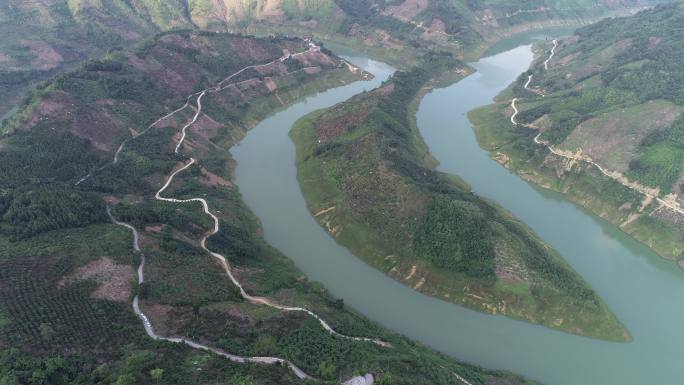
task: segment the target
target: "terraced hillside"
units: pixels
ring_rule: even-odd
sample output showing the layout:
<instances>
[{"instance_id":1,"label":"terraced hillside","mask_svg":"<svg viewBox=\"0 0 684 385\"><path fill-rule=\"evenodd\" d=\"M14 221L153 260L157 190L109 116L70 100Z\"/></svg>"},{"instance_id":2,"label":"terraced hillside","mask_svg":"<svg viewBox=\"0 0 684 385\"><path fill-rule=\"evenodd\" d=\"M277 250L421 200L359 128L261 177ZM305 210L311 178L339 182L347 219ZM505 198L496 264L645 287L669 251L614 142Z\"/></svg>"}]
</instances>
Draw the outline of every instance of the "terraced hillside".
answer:
<instances>
[{"instance_id":1,"label":"terraced hillside","mask_svg":"<svg viewBox=\"0 0 684 385\"><path fill-rule=\"evenodd\" d=\"M448 384L501 382L524 385L526 380L456 362L384 329L348 309L317 284L306 280L290 261L263 241L257 221L244 205L232 181L229 148L259 119L303 96L369 75L301 39L268 38L260 39L226 34L178 32L162 34L134 51L118 50L55 78L30 94L27 105L5 124L0 150L0 378L4 383L97 384L187 384L227 382L233 384L337 383L359 374L371 373L379 383L410 384L421 382ZM135 251L131 230L110 222L107 207L118 221L125 221L138 231L140 252ZM212 216L206 215L200 203L180 201L201 196ZM130 304L135 297L144 316L136 317ZM227 269L207 249L226 256ZM346 338L341 335L382 340L383 344ZM320 319L302 311L286 311L291 307L307 308ZM149 330L175 343L148 337ZM146 279L140 285L135 273L138 267ZM281 366L276 358L292 364ZM275 303L289 308L266 306Z\"/></svg>"},{"instance_id":2,"label":"terraced hillside","mask_svg":"<svg viewBox=\"0 0 684 385\"><path fill-rule=\"evenodd\" d=\"M434 164L415 126L415 106L424 93L438 81L457 79L468 73L466 68L448 56L432 56L419 68L399 73L380 88L325 111L308 116L299 122L292 135L297 147L298 177L311 212L321 225L339 242L368 263L416 290L484 312L503 315L582 335L613 340L627 340L630 336L593 291L563 260L558 253L501 207L473 194L468 186L457 178L434 171Z\"/></svg>"},{"instance_id":3,"label":"terraced hillside","mask_svg":"<svg viewBox=\"0 0 684 385\"><path fill-rule=\"evenodd\" d=\"M565 193L571 198L612 222L665 257L681 261L684 256L684 143L682 139L684 116L682 116L684 80L680 66L684 48L681 26L684 19L684 8L680 5L668 5L645 11L633 17L609 20L578 30L574 36L556 43L553 56L544 66L551 44L540 48L541 59L505 93L498 104L476 111L472 115L482 145L490 150L506 165L528 179ZM510 121L510 95L517 97L515 124Z\"/></svg>"}]
</instances>

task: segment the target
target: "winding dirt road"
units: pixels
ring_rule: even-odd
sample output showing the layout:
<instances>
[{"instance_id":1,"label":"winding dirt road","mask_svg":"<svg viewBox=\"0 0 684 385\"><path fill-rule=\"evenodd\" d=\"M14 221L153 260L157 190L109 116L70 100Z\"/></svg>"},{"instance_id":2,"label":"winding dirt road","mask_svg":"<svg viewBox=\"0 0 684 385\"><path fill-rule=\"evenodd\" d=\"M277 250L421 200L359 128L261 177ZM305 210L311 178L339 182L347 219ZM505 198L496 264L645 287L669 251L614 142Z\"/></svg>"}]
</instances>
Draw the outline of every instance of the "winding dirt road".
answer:
<instances>
[{"instance_id":1,"label":"winding dirt road","mask_svg":"<svg viewBox=\"0 0 684 385\"><path fill-rule=\"evenodd\" d=\"M231 354L219 349L208 346L185 338L177 337L166 337L156 334L153 326L149 319L140 308L139 297L137 294L133 300L133 308L135 313L142 321L146 332L148 336L156 340L161 340L176 343L182 343L193 348L212 352L228 359L234 362L243 363L284 364L288 366L298 378L303 379L312 378L298 367L291 362L287 360L275 357L245 357ZM141 253L139 245L139 236L138 232L132 225L122 222L116 220L111 213L111 209L107 205L107 213L114 224L128 228L133 234L133 249L140 254L141 261L137 271L138 279L138 284L144 283L144 277L145 255Z\"/></svg>"},{"instance_id":2,"label":"winding dirt road","mask_svg":"<svg viewBox=\"0 0 684 385\"><path fill-rule=\"evenodd\" d=\"M551 153L569 160L585 162L595 166L601 173L628 188L638 192L645 196L646 198L654 200L661 205L656 209L664 207L668 208L679 214L684 215L684 209L675 201L669 201L662 198L652 192L651 189L636 182L629 181L626 177L618 172L607 170L587 156L557 149L547 141L540 139L541 131L534 138L535 144L542 145L546 147ZM539 128L531 124L522 124L517 122L516 118L519 113L516 104L519 98L513 98L510 105L514 112L510 118L511 123L515 125L519 125L533 129L539 130ZM554 39L552 48L549 56L543 63L545 70L548 70L548 64L555 54L558 44L556 39ZM525 89L532 90L528 88L533 76L529 75L528 79L524 86Z\"/></svg>"},{"instance_id":3,"label":"winding dirt road","mask_svg":"<svg viewBox=\"0 0 684 385\"><path fill-rule=\"evenodd\" d=\"M198 197L186 199L178 199L161 196L163 192L169 187L175 176L184 171L197 162L191 156L188 162L171 173L164 184L155 194L155 199L162 201L174 203L183 203L198 202L202 205L204 213L213 220L213 228L200 241L201 248L219 261L229 279L239 290L242 297L251 303L268 306L283 311L303 312L316 319L327 332L337 337L360 342L370 342L382 347L391 348L391 344L382 340L365 337L355 337L342 334L336 331L317 314L305 308L287 306L278 304L267 298L249 295L233 274L229 263L224 255L209 249L206 245L207 239L220 231L220 222L218 217L212 213L206 200ZM176 343L182 343L193 348L212 352L222 356L234 362L245 363L278 364L286 364L298 378L303 379L313 378L286 359L275 357L243 357L181 337L166 337L156 334L152 323L141 309L138 295L135 295L132 305L134 312L142 321L146 332L151 338ZM310 44L309 50L284 56L267 63L251 65L244 68L223 79L213 87L189 95L184 105L158 119L141 132L138 136L144 134L163 120L172 116L190 106L192 98L196 95L195 106L195 115L181 128L181 136L177 143L174 151L178 155L187 135L186 130L195 123L202 112L202 98L209 92L219 92L232 84L222 85L248 69L271 65L277 61L283 61L288 58L319 50L316 45ZM107 205L107 213L114 224L128 228L133 233L133 249L140 254L140 264L137 271L139 284L144 283L144 275L145 257L139 247L139 233L132 225L119 221L112 215L110 207ZM128 139L122 142L115 154L111 164L117 164L119 155L129 141ZM356 377L349 380L345 383L362 379L371 380L366 382L372 384L372 375L364 377ZM90 172L75 184L80 184L91 176Z\"/></svg>"},{"instance_id":4,"label":"winding dirt road","mask_svg":"<svg viewBox=\"0 0 684 385\"><path fill-rule=\"evenodd\" d=\"M555 54L555 51L558 45L558 41L555 39L553 39L553 45L551 49L549 57L545 60L543 64L545 70L548 70L548 64Z\"/></svg>"}]
</instances>

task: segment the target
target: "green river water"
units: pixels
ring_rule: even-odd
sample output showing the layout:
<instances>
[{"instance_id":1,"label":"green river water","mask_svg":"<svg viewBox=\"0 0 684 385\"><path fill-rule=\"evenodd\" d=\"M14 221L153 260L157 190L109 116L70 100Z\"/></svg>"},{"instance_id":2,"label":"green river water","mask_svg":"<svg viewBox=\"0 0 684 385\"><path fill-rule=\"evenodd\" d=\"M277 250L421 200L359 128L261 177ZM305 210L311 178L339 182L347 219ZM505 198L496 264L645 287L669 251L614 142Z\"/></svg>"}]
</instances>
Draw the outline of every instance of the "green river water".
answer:
<instances>
[{"instance_id":1,"label":"green river water","mask_svg":"<svg viewBox=\"0 0 684 385\"><path fill-rule=\"evenodd\" d=\"M532 59L530 41L545 37L541 32L514 37L500 44L485 58L472 64L478 72L457 83L431 92L422 100L417 116L418 126L433 155L440 161L440 170L461 176L479 194L497 201L530 226L547 242L554 246L593 287L632 334L634 341L629 343L611 343L572 335L504 317L483 314L420 294L368 266L334 241L313 219L307 209L296 179L295 148L287 134L293 123L307 113L340 102L363 90L375 87L394 72L390 66L362 57L349 57L351 61L377 76L374 80L340 87L308 98L266 119L251 131L242 142L231 150L237 162L236 181L247 204L261 220L266 240L286 254L310 279L321 282L332 294L371 319L393 330L459 359L486 367L509 370L550 385L674 385L684 383L684 274L671 263L662 259L609 224L567 201L560 195L530 185L495 162L478 146L466 115L469 110L487 103L528 67Z\"/></svg>"}]
</instances>

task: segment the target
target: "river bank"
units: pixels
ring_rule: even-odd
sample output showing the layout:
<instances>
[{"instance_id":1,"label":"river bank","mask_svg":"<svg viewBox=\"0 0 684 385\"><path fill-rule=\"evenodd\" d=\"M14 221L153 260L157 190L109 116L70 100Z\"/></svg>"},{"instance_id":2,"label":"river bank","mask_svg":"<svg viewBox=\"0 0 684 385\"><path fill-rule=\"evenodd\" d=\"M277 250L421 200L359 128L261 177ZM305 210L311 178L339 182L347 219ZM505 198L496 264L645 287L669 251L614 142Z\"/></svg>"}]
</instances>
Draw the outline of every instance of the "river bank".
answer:
<instances>
[{"instance_id":1,"label":"river bank","mask_svg":"<svg viewBox=\"0 0 684 385\"><path fill-rule=\"evenodd\" d=\"M324 284L334 296L344 299L345 303L383 325L448 354L480 365L516 371L545 383L565 385L596 383L615 385L653 383L672 384L682 374L675 357L681 342L676 338L684 313L670 304L681 299L681 281L668 265L652 258L646 249L605 223L563 200L561 196L534 188L503 168L478 146L466 116L469 110L487 103L527 68L532 58L529 46L522 46L472 64L478 71L454 85L435 89L424 97L418 109L417 124L432 154L440 163L437 169L461 176L478 194L493 199L512 212L564 255L569 263L586 279L630 330L635 340L628 344L617 344L588 339L557 332L498 316L485 315L420 294L368 266L339 245L321 228L308 211L296 180L295 151L287 132L299 113L281 115L258 126L232 151L237 161L236 181L248 205L261 220L266 240L286 254L309 277ZM358 66L377 74L382 65L362 57L349 57ZM311 110L325 107L325 102L310 98Z\"/></svg>"},{"instance_id":2,"label":"river bank","mask_svg":"<svg viewBox=\"0 0 684 385\"><path fill-rule=\"evenodd\" d=\"M469 73L466 67L439 65L435 58L419 70L398 73L380 88L335 106L330 110L305 117L295 124L291 135L297 148L298 179L311 214L332 237L364 261L413 289L440 299L492 314L500 314L576 334L617 341L629 340L629 334L610 313L602 302L552 248L542 242L533 231L519 222L502 208L471 193L470 188L456 176L434 172L436 161L429 152L415 122L415 111L423 97L436 86L452 84Z\"/></svg>"},{"instance_id":3,"label":"river bank","mask_svg":"<svg viewBox=\"0 0 684 385\"><path fill-rule=\"evenodd\" d=\"M684 269L684 234L681 229L684 212L674 193L667 195L652 186L646 186L623 172L616 171L605 163L605 157L595 161L589 154L560 148L543 138L549 120L530 123L519 123L516 119L521 109L526 110L533 109L543 101L521 95L520 83L512 85L518 92L507 91L497 97L498 103L472 111L470 116L474 123L479 143L491 152L495 159L527 180L549 189L563 193L572 201L586 208L652 249L662 257L676 262ZM543 52L544 56L531 71L541 68L545 71L549 70L548 64L552 57L549 50ZM534 76L530 75L523 89L545 96L537 89L527 87ZM508 114L514 127L506 122ZM617 150L629 154L629 149ZM517 96L511 100L509 108L508 99ZM546 103L554 103L547 98ZM605 138L597 140L604 142Z\"/></svg>"}]
</instances>

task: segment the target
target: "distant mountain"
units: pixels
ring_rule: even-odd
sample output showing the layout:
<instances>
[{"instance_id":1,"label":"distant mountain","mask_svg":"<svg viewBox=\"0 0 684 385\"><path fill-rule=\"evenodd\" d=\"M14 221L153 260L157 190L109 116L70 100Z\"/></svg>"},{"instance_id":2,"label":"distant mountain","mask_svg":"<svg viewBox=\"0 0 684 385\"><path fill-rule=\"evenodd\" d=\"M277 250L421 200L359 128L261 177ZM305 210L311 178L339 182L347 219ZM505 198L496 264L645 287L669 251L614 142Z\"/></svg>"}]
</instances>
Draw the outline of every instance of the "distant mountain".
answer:
<instances>
[{"instance_id":1,"label":"distant mountain","mask_svg":"<svg viewBox=\"0 0 684 385\"><path fill-rule=\"evenodd\" d=\"M520 1L410 0L403 1L367 0L172 0L168 1L146 0L131 1L117 0L4 0L0 5L0 89L2 100L15 101L32 82L39 81L87 58L98 56L115 47L133 45L158 32L174 29L196 29L216 31L230 31L260 35L275 33L309 35L366 46L370 49L383 48L375 54L400 62L406 61L406 52L421 42L459 51L472 49L500 33L509 33L518 29L594 18L612 12L620 12L649 3L643 0L613 1L609 0ZM0 108L0 116L8 111L15 103L4 103Z\"/></svg>"}]
</instances>

